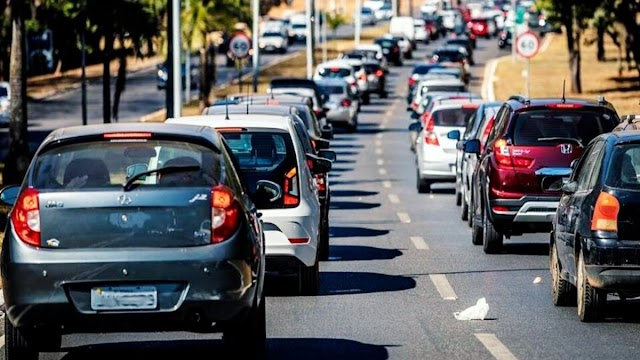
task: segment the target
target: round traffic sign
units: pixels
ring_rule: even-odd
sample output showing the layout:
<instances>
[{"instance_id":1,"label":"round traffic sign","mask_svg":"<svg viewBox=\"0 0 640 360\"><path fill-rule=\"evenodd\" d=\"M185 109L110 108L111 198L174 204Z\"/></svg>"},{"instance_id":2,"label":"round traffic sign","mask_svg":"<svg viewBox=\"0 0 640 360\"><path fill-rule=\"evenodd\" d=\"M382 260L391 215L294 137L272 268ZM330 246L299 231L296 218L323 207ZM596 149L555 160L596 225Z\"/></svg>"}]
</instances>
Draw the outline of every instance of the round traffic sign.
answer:
<instances>
[{"instance_id":1,"label":"round traffic sign","mask_svg":"<svg viewBox=\"0 0 640 360\"><path fill-rule=\"evenodd\" d=\"M251 40L246 34L242 33L236 33L231 39L229 43L229 50L234 57L241 59L248 57L250 52L251 46Z\"/></svg>"},{"instance_id":2,"label":"round traffic sign","mask_svg":"<svg viewBox=\"0 0 640 360\"><path fill-rule=\"evenodd\" d=\"M540 40L538 36L534 33L530 31L525 31L516 37L515 45L516 47L516 52L521 56L525 58L531 58L536 55L539 49L540 45Z\"/></svg>"}]
</instances>

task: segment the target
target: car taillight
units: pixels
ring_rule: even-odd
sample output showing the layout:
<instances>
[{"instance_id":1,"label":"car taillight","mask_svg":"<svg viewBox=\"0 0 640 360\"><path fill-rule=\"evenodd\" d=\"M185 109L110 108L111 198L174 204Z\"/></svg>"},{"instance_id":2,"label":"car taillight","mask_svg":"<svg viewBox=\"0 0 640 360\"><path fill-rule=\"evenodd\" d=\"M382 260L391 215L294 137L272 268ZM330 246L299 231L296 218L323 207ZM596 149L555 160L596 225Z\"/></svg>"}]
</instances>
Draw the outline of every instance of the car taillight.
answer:
<instances>
[{"instance_id":1,"label":"car taillight","mask_svg":"<svg viewBox=\"0 0 640 360\"><path fill-rule=\"evenodd\" d=\"M416 84L416 79L415 79L412 77L410 77L408 81L408 85L411 87L415 86Z\"/></svg>"},{"instance_id":2,"label":"car taillight","mask_svg":"<svg viewBox=\"0 0 640 360\"><path fill-rule=\"evenodd\" d=\"M39 201L38 190L31 188L27 188L21 192L15 204L11 217L12 224L20 240L30 245L39 247L41 245L39 207Z\"/></svg>"},{"instance_id":3,"label":"car taillight","mask_svg":"<svg viewBox=\"0 0 640 360\"><path fill-rule=\"evenodd\" d=\"M239 223L239 206L230 189L223 185L217 185L211 189L211 204L212 208L211 231L211 242L215 244L225 241L237 230Z\"/></svg>"},{"instance_id":4,"label":"car taillight","mask_svg":"<svg viewBox=\"0 0 640 360\"><path fill-rule=\"evenodd\" d=\"M316 181L318 191L324 192L325 190L326 192L325 174L315 174L314 177Z\"/></svg>"},{"instance_id":5,"label":"car taillight","mask_svg":"<svg viewBox=\"0 0 640 360\"><path fill-rule=\"evenodd\" d=\"M367 75L366 73L362 73L359 77L360 80L366 81L367 79Z\"/></svg>"},{"instance_id":6,"label":"car taillight","mask_svg":"<svg viewBox=\"0 0 640 360\"><path fill-rule=\"evenodd\" d=\"M283 198L285 207L294 207L298 205L300 200L299 196L300 196L298 180L297 172L297 168L294 167L285 175L283 191L284 195Z\"/></svg>"},{"instance_id":7,"label":"car taillight","mask_svg":"<svg viewBox=\"0 0 640 360\"><path fill-rule=\"evenodd\" d=\"M393 53L398 53L399 51L399 47L393 47L392 50Z\"/></svg>"},{"instance_id":8,"label":"car taillight","mask_svg":"<svg viewBox=\"0 0 640 360\"><path fill-rule=\"evenodd\" d=\"M377 70L375 73L375 76L380 77L382 77L384 74L385 73L381 70Z\"/></svg>"},{"instance_id":9,"label":"car taillight","mask_svg":"<svg viewBox=\"0 0 640 360\"><path fill-rule=\"evenodd\" d=\"M426 123L425 130L425 143L429 145L439 146L439 142L436 134L434 131L435 126L433 118L429 113L425 118Z\"/></svg>"},{"instance_id":10,"label":"car taillight","mask_svg":"<svg viewBox=\"0 0 640 360\"><path fill-rule=\"evenodd\" d=\"M614 196L605 192L601 192L595 204L591 225L591 230L597 230L618 232L617 222L618 215L620 208L619 200Z\"/></svg>"},{"instance_id":11,"label":"car taillight","mask_svg":"<svg viewBox=\"0 0 640 360\"><path fill-rule=\"evenodd\" d=\"M511 146L508 145L507 140L503 139L498 139L494 144L494 149L496 161L501 165L508 166L517 167L521 168L528 167L533 163L533 159L518 156L516 157L512 156L511 150Z\"/></svg>"},{"instance_id":12,"label":"car taillight","mask_svg":"<svg viewBox=\"0 0 640 360\"><path fill-rule=\"evenodd\" d=\"M315 109L313 110L315 115L317 116L321 116L323 112L321 109Z\"/></svg>"},{"instance_id":13,"label":"car taillight","mask_svg":"<svg viewBox=\"0 0 640 360\"><path fill-rule=\"evenodd\" d=\"M584 106L581 104L570 104L562 103L558 103L556 104L550 104L546 106L546 107L554 109L572 109L581 108Z\"/></svg>"},{"instance_id":14,"label":"car taillight","mask_svg":"<svg viewBox=\"0 0 640 360\"><path fill-rule=\"evenodd\" d=\"M348 107L351 106L352 103L350 99L343 99L340 104L340 106L344 107Z\"/></svg>"}]
</instances>

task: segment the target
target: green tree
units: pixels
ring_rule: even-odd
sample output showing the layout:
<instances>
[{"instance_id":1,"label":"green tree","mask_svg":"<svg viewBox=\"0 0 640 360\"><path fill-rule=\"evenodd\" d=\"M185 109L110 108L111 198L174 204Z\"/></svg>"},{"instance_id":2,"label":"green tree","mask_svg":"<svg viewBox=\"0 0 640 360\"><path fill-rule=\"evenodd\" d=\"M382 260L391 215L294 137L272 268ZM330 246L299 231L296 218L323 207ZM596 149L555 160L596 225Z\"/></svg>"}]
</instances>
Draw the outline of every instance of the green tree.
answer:
<instances>
[{"instance_id":1,"label":"green tree","mask_svg":"<svg viewBox=\"0 0 640 360\"><path fill-rule=\"evenodd\" d=\"M333 37L336 38L337 36L337 29L341 26L347 23L347 19L342 14L335 12L333 13L327 13L326 17L327 25L332 32L333 33Z\"/></svg>"}]
</instances>

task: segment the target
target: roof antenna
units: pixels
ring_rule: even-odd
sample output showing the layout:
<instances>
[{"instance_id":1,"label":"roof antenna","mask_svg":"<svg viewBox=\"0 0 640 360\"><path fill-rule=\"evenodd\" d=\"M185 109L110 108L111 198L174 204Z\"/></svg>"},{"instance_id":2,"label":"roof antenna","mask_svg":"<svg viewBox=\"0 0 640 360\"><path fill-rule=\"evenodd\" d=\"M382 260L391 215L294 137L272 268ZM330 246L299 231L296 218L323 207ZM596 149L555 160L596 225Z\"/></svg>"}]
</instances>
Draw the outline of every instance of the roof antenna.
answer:
<instances>
[{"instance_id":1,"label":"roof antenna","mask_svg":"<svg viewBox=\"0 0 640 360\"><path fill-rule=\"evenodd\" d=\"M249 100L248 98L249 101L247 101L246 108L246 113L248 116L249 112L249 105L251 101L252 103L252 94L249 90L247 95L248 95Z\"/></svg>"},{"instance_id":2,"label":"roof antenna","mask_svg":"<svg viewBox=\"0 0 640 360\"><path fill-rule=\"evenodd\" d=\"M225 94L225 120L230 120L229 116L228 99L228 98Z\"/></svg>"},{"instance_id":3,"label":"roof antenna","mask_svg":"<svg viewBox=\"0 0 640 360\"><path fill-rule=\"evenodd\" d=\"M565 87L566 79L563 79L562 97L562 103L564 104L566 102L565 93Z\"/></svg>"}]
</instances>

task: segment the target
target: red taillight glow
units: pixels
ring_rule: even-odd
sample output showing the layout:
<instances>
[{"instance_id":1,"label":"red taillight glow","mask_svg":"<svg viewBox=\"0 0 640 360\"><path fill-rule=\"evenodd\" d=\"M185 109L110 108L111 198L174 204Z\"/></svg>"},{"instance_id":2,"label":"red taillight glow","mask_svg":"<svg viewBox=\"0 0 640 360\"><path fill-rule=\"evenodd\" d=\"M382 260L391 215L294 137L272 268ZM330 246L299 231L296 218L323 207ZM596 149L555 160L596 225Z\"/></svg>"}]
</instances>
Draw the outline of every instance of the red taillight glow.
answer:
<instances>
[{"instance_id":1,"label":"red taillight glow","mask_svg":"<svg viewBox=\"0 0 640 360\"><path fill-rule=\"evenodd\" d=\"M20 240L32 246L41 247L39 205L38 190L31 188L27 188L21 192L15 204L11 217L12 224Z\"/></svg>"},{"instance_id":2,"label":"red taillight glow","mask_svg":"<svg viewBox=\"0 0 640 360\"><path fill-rule=\"evenodd\" d=\"M343 99L340 104L341 107L350 107L352 103L353 102L349 99Z\"/></svg>"},{"instance_id":3,"label":"red taillight glow","mask_svg":"<svg viewBox=\"0 0 640 360\"><path fill-rule=\"evenodd\" d=\"M560 103L558 104L551 104L547 105L548 108L565 109L570 109L581 108L584 106L580 104L572 104Z\"/></svg>"},{"instance_id":4,"label":"red taillight glow","mask_svg":"<svg viewBox=\"0 0 640 360\"><path fill-rule=\"evenodd\" d=\"M305 244L309 242L309 238L288 238L289 242L293 244Z\"/></svg>"},{"instance_id":5,"label":"red taillight glow","mask_svg":"<svg viewBox=\"0 0 640 360\"><path fill-rule=\"evenodd\" d=\"M495 212L508 212L509 210L509 208L504 206L493 206L492 209Z\"/></svg>"},{"instance_id":6,"label":"red taillight glow","mask_svg":"<svg viewBox=\"0 0 640 360\"><path fill-rule=\"evenodd\" d=\"M322 174L315 174L314 177L316 181L317 189L322 192L326 191L326 185L324 176L326 175Z\"/></svg>"},{"instance_id":7,"label":"red taillight glow","mask_svg":"<svg viewBox=\"0 0 640 360\"><path fill-rule=\"evenodd\" d=\"M416 85L416 80L413 76L409 78L408 83L409 86L412 87Z\"/></svg>"},{"instance_id":8,"label":"red taillight glow","mask_svg":"<svg viewBox=\"0 0 640 360\"><path fill-rule=\"evenodd\" d=\"M300 197L297 172L297 168L293 167L290 171L286 173L284 181L283 192L283 198L285 207L294 207L298 205L300 200L299 195Z\"/></svg>"},{"instance_id":9,"label":"red taillight glow","mask_svg":"<svg viewBox=\"0 0 640 360\"><path fill-rule=\"evenodd\" d=\"M620 208L619 200L614 196L605 192L601 192L595 204L591 225L591 230L611 231L616 232L618 231L617 222L618 215Z\"/></svg>"},{"instance_id":10,"label":"red taillight glow","mask_svg":"<svg viewBox=\"0 0 640 360\"><path fill-rule=\"evenodd\" d=\"M211 189L211 200L212 212L211 227L212 233L211 238L211 242L215 244L226 240L237 230L239 223L239 207L230 189L223 185L217 185Z\"/></svg>"},{"instance_id":11,"label":"red taillight glow","mask_svg":"<svg viewBox=\"0 0 640 360\"><path fill-rule=\"evenodd\" d=\"M496 161L501 165L522 168L531 166L533 162L533 159L524 157L516 156L512 156L511 148L505 139L498 139L494 144L494 149Z\"/></svg>"},{"instance_id":12,"label":"red taillight glow","mask_svg":"<svg viewBox=\"0 0 640 360\"><path fill-rule=\"evenodd\" d=\"M381 70L377 70L375 73L375 76L380 77L382 77L384 74L385 73Z\"/></svg>"},{"instance_id":13,"label":"red taillight glow","mask_svg":"<svg viewBox=\"0 0 640 360\"><path fill-rule=\"evenodd\" d=\"M148 132L116 132L112 133L106 133L102 135L106 139L147 139L152 137L152 133Z\"/></svg>"},{"instance_id":14,"label":"red taillight glow","mask_svg":"<svg viewBox=\"0 0 640 360\"><path fill-rule=\"evenodd\" d=\"M425 118L426 124L424 134L425 132L425 143L429 145L439 146L439 142L436 134L434 131L435 125L432 117L429 113Z\"/></svg>"}]
</instances>

